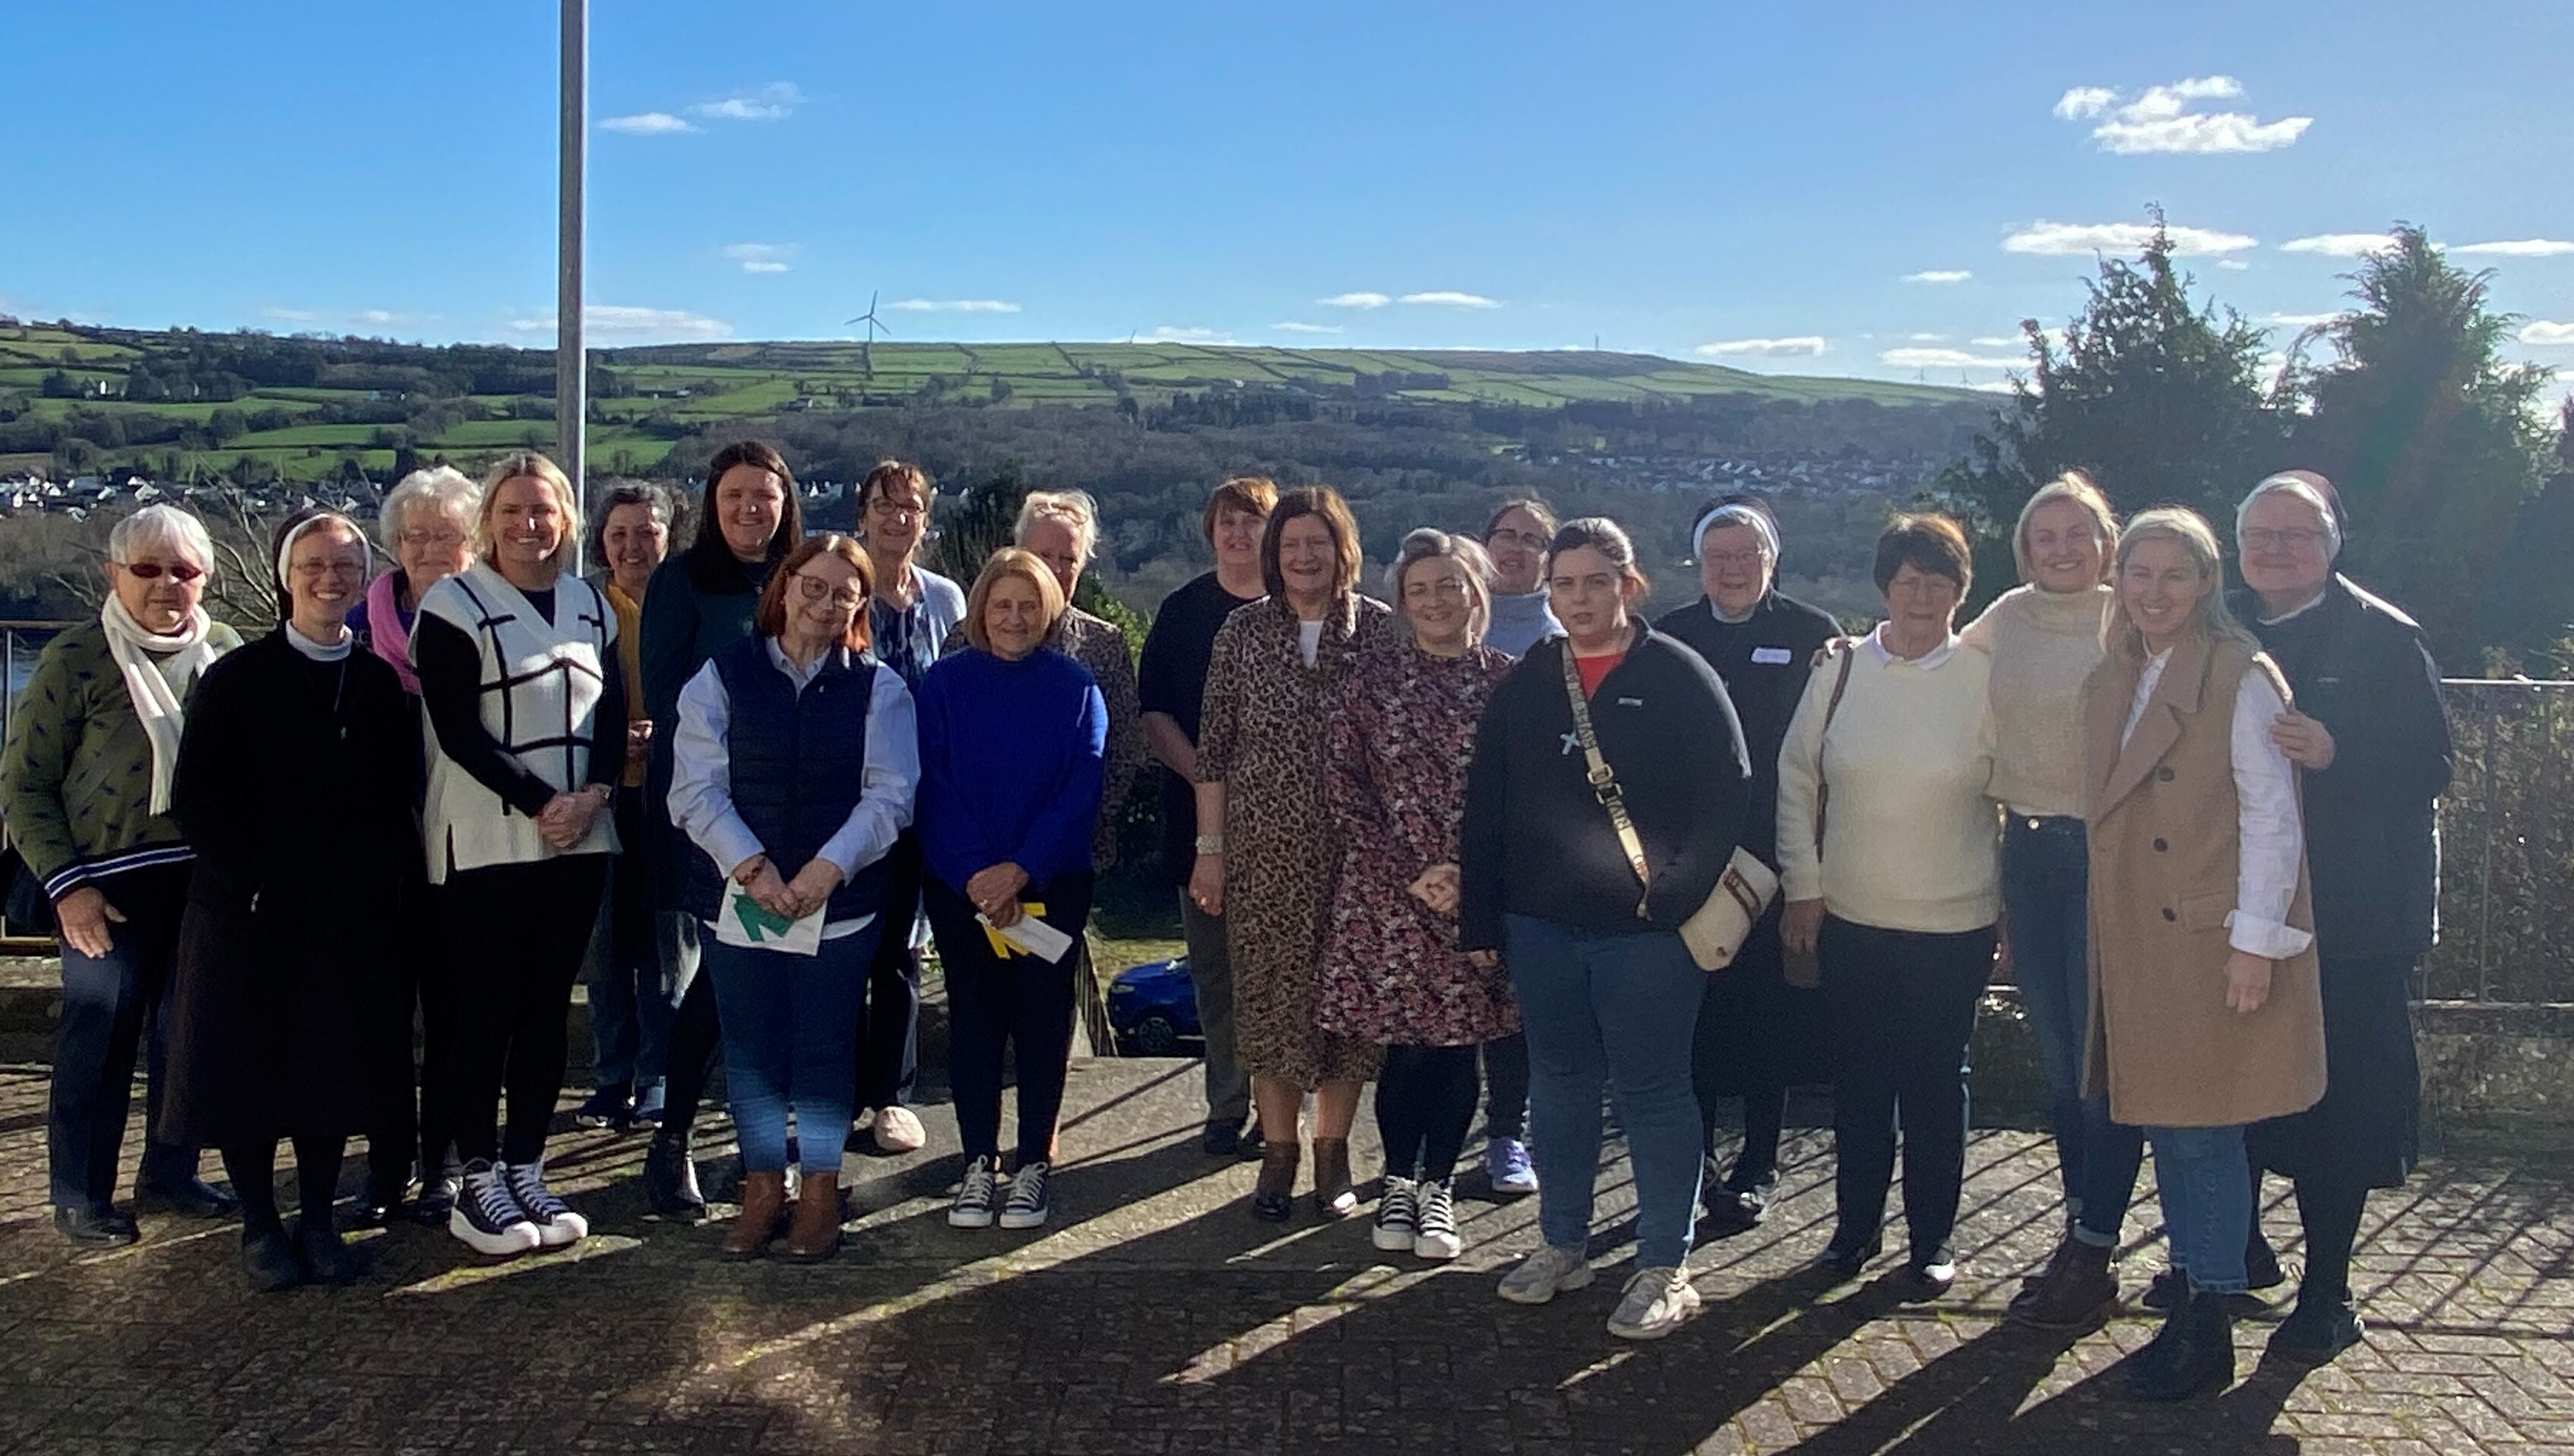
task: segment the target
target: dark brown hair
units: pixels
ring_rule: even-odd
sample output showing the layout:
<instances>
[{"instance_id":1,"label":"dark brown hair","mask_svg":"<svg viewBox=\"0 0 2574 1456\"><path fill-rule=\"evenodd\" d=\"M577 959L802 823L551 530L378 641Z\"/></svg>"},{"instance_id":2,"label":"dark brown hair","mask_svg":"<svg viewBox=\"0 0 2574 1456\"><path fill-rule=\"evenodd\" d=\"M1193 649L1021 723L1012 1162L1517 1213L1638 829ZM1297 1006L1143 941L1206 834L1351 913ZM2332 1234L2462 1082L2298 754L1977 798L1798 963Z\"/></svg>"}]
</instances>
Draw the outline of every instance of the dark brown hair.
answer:
<instances>
[{"instance_id":1,"label":"dark brown hair","mask_svg":"<svg viewBox=\"0 0 2574 1456\"><path fill-rule=\"evenodd\" d=\"M899 485L908 485L920 498L924 514L922 540L926 540L926 513L935 500L936 490L924 470L911 463L887 459L872 467L860 483L854 505L856 530L863 535L866 510L875 497Z\"/></svg>"},{"instance_id":2,"label":"dark brown hair","mask_svg":"<svg viewBox=\"0 0 2574 1456\"><path fill-rule=\"evenodd\" d=\"M1279 490L1273 481L1265 477L1248 476L1228 479L1211 492L1202 513L1201 534L1212 546L1217 520L1224 510L1231 509L1265 520L1276 510L1279 500Z\"/></svg>"},{"instance_id":3,"label":"dark brown hair","mask_svg":"<svg viewBox=\"0 0 2574 1456\"><path fill-rule=\"evenodd\" d=\"M842 644L853 653L865 652L870 646L868 603L874 592L873 571L865 551L853 538L834 533L821 533L800 543L787 553L773 570L757 601L752 622L754 635L772 638L784 635L788 611L786 593L801 567L827 553L854 568L863 599Z\"/></svg>"},{"instance_id":4,"label":"dark brown hair","mask_svg":"<svg viewBox=\"0 0 2574 1456\"><path fill-rule=\"evenodd\" d=\"M1560 523L1548 505L1537 497L1518 497L1505 500L1492 512L1477 540L1488 543L1492 535L1501 525L1503 518L1515 511L1527 512L1540 524L1541 534L1551 539L1560 528Z\"/></svg>"},{"instance_id":5,"label":"dark brown hair","mask_svg":"<svg viewBox=\"0 0 2574 1456\"><path fill-rule=\"evenodd\" d=\"M1556 532L1548 554L1550 576L1554 558L1570 550L1588 548L1599 552L1618 570L1623 580L1633 584L1639 597L1650 589L1649 579L1637 564L1632 540L1623 528L1607 517L1588 517L1566 522Z\"/></svg>"},{"instance_id":6,"label":"dark brown hair","mask_svg":"<svg viewBox=\"0 0 2574 1456\"><path fill-rule=\"evenodd\" d=\"M624 506L641 505L646 507L654 519L666 529L670 525L672 506L667 494L660 487L644 482L624 481L613 486L602 498L593 513L589 543L592 561L604 564L607 554L605 533L614 510Z\"/></svg>"},{"instance_id":7,"label":"dark brown hair","mask_svg":"<svg viewBox=\"0 0 2574 1456\"><path fill-rule=\"evenodd\" d=\"M779 524L764 553L771 563L777 563L794 549L804 535L798 493L793 474L781 454L765 442L753 440L732 443L715 452L706 469L693 548L730 552L723 541L717 516L716 491L723 476L736 467L747 466L776 477L784 496Z\"/></svg>"},{"instance_id":8,"label":"dark brown hair","mask_svg":"<svg viewBox=\"0 0 2574 1456\"><path fill-rule=\"evenodd\" d=\"M1261 539L1260 559L1264 588L1271 597L1284 601L1287 591L1279 563L1281 534L1287 523L1309 515L1322 520L1334 540L1336 562L1332 595L1343 598L1354 590L1361 574L1362 554L1358 530L1346 504L1337 491L1325 485L1292 489L1281 494L1274 510L1268 516Z\"/></svg>"},{"instance_id":9,"label":"dark brown hair","mask_svg":"<svg viewBox=\"0 0 2574 1456\"><path fill-rule=\"evenodd\" d=\"M1906 564L1926 574L1944 577L1955 583L1962 599L1972 583L1971 553L1962 529L1953 519L1939 513L1910 513L1897 515L1880 537L1875 551L1874 582L1882 594Z\"/></svg>"}]
</instances>

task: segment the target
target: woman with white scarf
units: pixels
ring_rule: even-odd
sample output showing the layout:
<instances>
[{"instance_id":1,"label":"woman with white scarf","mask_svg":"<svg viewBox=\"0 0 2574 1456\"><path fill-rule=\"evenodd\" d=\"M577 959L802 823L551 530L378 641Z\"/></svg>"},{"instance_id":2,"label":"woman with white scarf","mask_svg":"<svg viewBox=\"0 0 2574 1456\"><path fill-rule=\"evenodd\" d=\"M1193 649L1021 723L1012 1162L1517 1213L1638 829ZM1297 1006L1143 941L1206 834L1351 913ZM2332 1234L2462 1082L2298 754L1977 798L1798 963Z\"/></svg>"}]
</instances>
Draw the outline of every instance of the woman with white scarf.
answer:
<instances>
[{"instance_id":1,"label":"woman with white scarf","mask_svg":"<svg viewBox=\"0 0 2574 1456\"><path fill-rule=\"evenodd\" d=\"M191 851L170 811L185 706L199 674L242 640L230 628L212 622L201 603L215 557L204 525L177 507L151 505L118 522L108 539L107 596L97 623L71 628L46 645L16 710L0 770L0 812L29 871L52 904L60 930L64 988L48 1126L51 1197L57 1231L85 1247L130 1244L140 1236L132 1216L111 1206L137 1051L147 1024L154 1028L148 1113L156 1113L164 1084L159 1026L188 888ZM235 1201L199 1180L194 1150L147 1141L136 1198L196 1218L231 1213Z\"/></svg>"}]
</instances>

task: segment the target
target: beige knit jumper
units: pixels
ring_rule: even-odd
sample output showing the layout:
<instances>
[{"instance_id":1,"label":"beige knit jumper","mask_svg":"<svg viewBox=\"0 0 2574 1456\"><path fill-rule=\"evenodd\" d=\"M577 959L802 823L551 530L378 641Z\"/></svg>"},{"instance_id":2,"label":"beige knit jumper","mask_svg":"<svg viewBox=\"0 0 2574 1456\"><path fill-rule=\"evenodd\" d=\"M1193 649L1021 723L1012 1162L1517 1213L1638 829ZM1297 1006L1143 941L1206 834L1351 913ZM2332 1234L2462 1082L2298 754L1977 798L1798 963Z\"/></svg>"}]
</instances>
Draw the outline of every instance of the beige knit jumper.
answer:
<instances>
[{"instance_id":1,"label":"beige knit jumper","mask_svg":"<svg viewBox=\"0 0 2574 1456\"><path fill-rule=\"evenodd\" d=\"M1990 793L2015 816L2082 816L2084 804L2084 738L2080 689L2102 657L2101 626L2112 595L2106 585L2084 593L2058 594L2020 585L2001 596L1959 634L1964 645L1990 656L1989 687L1996 742Z\"/></svg>"}]
</instances>

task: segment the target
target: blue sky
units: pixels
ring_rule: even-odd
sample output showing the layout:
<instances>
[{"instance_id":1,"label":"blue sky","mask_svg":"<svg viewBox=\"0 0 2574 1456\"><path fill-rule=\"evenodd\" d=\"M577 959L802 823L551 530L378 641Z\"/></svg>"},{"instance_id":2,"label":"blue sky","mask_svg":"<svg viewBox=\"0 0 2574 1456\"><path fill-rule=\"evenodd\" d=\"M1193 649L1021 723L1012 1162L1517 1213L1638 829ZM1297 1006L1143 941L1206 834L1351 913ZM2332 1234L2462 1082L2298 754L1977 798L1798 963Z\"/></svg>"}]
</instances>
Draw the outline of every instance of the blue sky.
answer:
<instances>
[{"instance_id":1,"label":"blue sky","mask_svg":"<svg viewBox=\"0 0 2574 1456\"><path fill-rule=\"evenodd\" d=\"M1644 3L1194 3L750 6L595 0L590 292L595 342L839 337L876 288L900 337L980 340L1164 337L1307 345L1630 349L1772 370L1992 383L2022 316L2057 323L2080 304L2093 248L2159 205L2192 238L2200 281L2259 321L2331 312L2362 236L2411 219L2496 273L2496 303L2529 319L2521 357L2574 365L2574 184L2564 78L2574 61L2574 7L2557 0L2068 6ZM446 0L441 4L10 0L0 30L15 85L0 130L15 208L0 236L0 310L103 322L550 343L554 272L555 18L547 0Z\"/></svg>"}]
</instances>

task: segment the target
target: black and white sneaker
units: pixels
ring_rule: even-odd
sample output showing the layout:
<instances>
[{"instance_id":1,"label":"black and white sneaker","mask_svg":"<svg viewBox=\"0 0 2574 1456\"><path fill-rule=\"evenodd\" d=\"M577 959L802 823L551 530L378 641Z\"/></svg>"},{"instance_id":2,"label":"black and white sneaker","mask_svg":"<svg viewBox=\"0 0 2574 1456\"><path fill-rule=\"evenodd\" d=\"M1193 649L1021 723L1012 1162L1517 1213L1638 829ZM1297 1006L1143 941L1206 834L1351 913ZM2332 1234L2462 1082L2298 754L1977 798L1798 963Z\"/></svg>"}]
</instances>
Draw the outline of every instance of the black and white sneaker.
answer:
<instances>
[{"instance_id":1,"label":"black and white sneaker","mask_svg":"<svg viewBox=\"0 0 2574 1456\"><path fill-rule=\"evenodd\" d=\"M539 1234L541 1247L554 1248L567 1246L586 1237L589 1231L586 1217L575 1211L546 1186L541 1163L501 1165L509 1190Z\"/></svg>"},{"instance_id":2,"label":"black and white sneaker","mask_svg":"<svg viewBox=\"0 0 2574 1456\"><path fill-rule=\"evenodd\" d=\"M1047 1220L1051 1206L1049 1179L1051 1167L1042 1160L1023 1164L1011 1178L999 1219L999 1226L1006 1230L1027 1230L1041 1227Z\"/></svg>"},{"instance_id":3,"label":"black and white sneaker","mask_svg":"<svg viewBox=\"0 0 2574 1456\"><path fill-rule=\"evenodd\" d=\"M968 1162L958 1191L947 1216L949 1226L962 1229L984 1229L993 1225L997 1195L997 1163L995 1159L977 1158Z\"/></svg>"},{"instance_id":4,"label":"black and white sneaker","mask_svg":"<svg viewBox=\"0 0 2574 1456\"><path fill-rule=\"evenodd\" d=\"M512 1256L540 1248L543 1236L513 1193L502 1169L486 1159L476 1159L465 1167L460 1191L449 1216L450 1234L485 1256Z\"/></svg>"},{"instance_id":5,"label":"black and white sneaker","mask_svg":"<svg viewBox=\"0 0 2574 1456\"><path fill-rule=\"evenodd\" d=\"M1418 1231L1416 1193L1416 1185L1413 1179L1390 1173L1383 1178L1383 1190L1371 1234L1372 1245L1380 1251L1402 1252L1415 1248Z\"/></svg>"},{"instance_id":6,"label":"black and white sneaker","mask_svg":"<svg viewBox=\"0 0 2574 1456\"><path fill-rule=\"evenodd\" d=\"M1462 1240L1457 1226L1452 1186L1447 1180L1435 1181L1424 1180L1417 1187L1416 1236L1412 1246L1414 1254L1425 1259L1443 1261L1455 1258L1462 1252Z\"/></svg>"}]
</instances>

